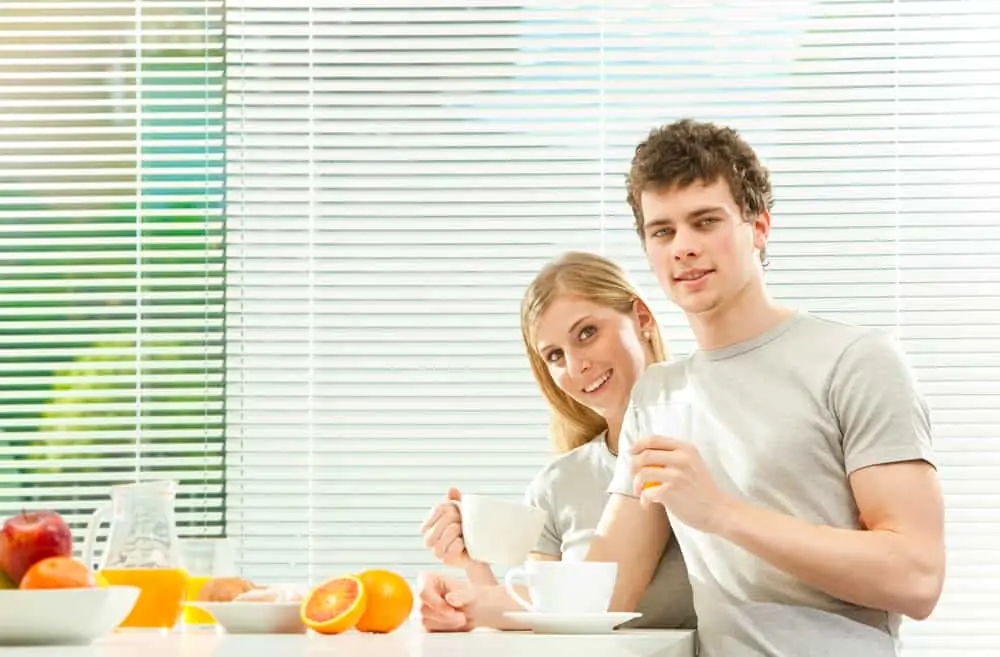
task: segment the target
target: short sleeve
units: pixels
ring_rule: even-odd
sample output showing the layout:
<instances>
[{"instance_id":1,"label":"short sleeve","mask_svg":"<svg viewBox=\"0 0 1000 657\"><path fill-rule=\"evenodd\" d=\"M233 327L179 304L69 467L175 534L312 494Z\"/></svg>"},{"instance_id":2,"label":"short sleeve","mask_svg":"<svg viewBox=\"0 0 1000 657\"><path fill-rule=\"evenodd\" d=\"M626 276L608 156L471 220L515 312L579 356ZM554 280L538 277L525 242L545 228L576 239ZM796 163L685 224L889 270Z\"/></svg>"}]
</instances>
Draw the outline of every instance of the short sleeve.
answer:
<instances>
[{"instance_id":1,"label":"short sleeve","mask_svg":"<svg viewBox=\"0 0 1000 657\"><path fill-rule=\"evenodd\" d=\"M929 411L920 392L914 375L898 342L885 332L873 331L859 338L845 349L832 373L828 393L828 402L841 428L846 474L869 466L911 460L923 460L934 465Z\"/></svg>"},{"instance_id":2,"label":"short sleeve","mask_svg":"<svg viewBox=\"0 0 1000 657\"><path fill-rule=\"evenodd\" d=\"M544 471L537 475L524 493L524 504L539 508L546 512L546 519L541 533L533 551L549 555L558 556L562 554L562 545L561 534L558 528L557 520L558 516L552 498L551 482Z\"/></svg>"},{"instance_id":3,"label":"short sleeve","mask_svg":"<svg viewBox=\"0 0 1000 657\"><path fill-rule=\"evenodd\" d=\"M633 490L632 460L631 447L635 440L635 402L631 401L627 409L619 437L618 453L613 476L608 489L608 493L624 495L630 497L636 497Z\"/></svg>"}]
</instances>

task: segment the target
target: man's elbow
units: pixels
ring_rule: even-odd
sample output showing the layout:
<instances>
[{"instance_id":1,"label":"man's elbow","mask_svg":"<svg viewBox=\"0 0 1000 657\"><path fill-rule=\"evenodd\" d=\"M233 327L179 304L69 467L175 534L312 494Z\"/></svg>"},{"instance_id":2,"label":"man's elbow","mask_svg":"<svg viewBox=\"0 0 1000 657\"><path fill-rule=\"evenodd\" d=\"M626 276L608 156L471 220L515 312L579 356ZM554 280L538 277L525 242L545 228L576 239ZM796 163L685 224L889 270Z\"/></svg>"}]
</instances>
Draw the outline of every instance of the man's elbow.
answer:
<instances>
[{"instance_id":1,"label":"man's elbow","mask_svg":"<svg viewBox=\"0 0 1000 657\"><path fill-rule=\"evenodd\" d=\"M901 592L900 607L899 611L907 616L916 620L924 620L929 617L936 607L941 596L945 577L944 559L940 559L940 563L927 564L914 568L905 576L906 586Z\"/></svg>"}]
</instances>

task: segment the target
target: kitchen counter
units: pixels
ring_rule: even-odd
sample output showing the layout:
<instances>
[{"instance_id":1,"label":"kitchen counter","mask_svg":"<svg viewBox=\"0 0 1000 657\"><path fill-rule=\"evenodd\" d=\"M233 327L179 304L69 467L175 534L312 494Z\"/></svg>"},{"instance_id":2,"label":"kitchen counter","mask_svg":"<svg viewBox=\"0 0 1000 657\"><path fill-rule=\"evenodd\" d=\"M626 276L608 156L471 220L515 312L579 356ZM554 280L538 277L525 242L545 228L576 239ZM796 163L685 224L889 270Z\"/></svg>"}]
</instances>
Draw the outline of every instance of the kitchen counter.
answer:
<instances>
[{"instance_id":1,"label":"kitchen counter","mask_svg":"<svg viewBox=\"0 0 1000 657\"><path fill-rule=\"evenodd\" d=\"M0 651L4 657L450 657L551 657L564 654L583 657L693 657L695 653L695 634L691 631L669 630L624 630L602 635L549 635L526 632L503 632L486 630L463 633L428 634L418 629L405 627L391 634L377 635L349 632L338 636L302 635L227 635L207 633L180 633L164 634L132 630L118 633L85 647L3 647Z\"/></svg>"}]
</instances>

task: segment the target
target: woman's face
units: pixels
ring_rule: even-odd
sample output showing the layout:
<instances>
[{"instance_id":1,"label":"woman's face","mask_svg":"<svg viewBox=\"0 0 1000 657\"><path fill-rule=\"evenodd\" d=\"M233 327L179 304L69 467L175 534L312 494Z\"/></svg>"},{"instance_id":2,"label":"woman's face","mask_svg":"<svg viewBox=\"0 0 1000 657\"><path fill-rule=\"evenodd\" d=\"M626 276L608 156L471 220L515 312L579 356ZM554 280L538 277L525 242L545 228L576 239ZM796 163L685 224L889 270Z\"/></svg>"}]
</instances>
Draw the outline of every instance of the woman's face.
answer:
<instances>
[{"instance_id":1,"label":"woman's face","mask_svg":"<svg viewBox=\"0 0 1000 657\"><path fill-rule=\"evenodd\" d=\"M652 329L652 315L638 302L631 313L624 314L614 309L577 296L563 295L556 298L539 318L536 329L537 339L536 348L556 385L574 399L608 419L621 419L627 406L631 389L652 359L651 348L642 331Z\"/></svg>"}]
</instances>

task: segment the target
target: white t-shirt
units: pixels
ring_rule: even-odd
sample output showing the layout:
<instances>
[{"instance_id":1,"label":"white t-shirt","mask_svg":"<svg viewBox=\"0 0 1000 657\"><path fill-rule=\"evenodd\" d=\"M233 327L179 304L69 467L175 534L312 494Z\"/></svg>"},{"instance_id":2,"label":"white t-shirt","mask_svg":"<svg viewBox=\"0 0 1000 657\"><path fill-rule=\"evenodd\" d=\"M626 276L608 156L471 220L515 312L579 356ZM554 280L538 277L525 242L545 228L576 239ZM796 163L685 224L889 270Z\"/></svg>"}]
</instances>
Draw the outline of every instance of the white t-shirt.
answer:
<instances>
[{"instance_id":1,"label":"white t-shirt","mask_svg":"<svg viewBox=\"0 0 1000 657\"><path fill-rule=\"evenodd\" d=\"M687 358L651 366L633 388L631 402L622 431L620 455L610 492L633 496L629 447L636 435L633 406L639 412L643 430L658 434L664 424L687 424L685 438L694 442L719 487L757 506L821 525L859 529L859 515L847 476L865 466L919 459L933 463L929 414L900 348L886 333L798 313L768 332L728 348L697 352ZM899 615L842 601L808 585L723 538L692 529L670 515L671 527L687 562L699 624L699 640L703 657L891 657L898 656Z\"/></svg>"}]
</instances>

